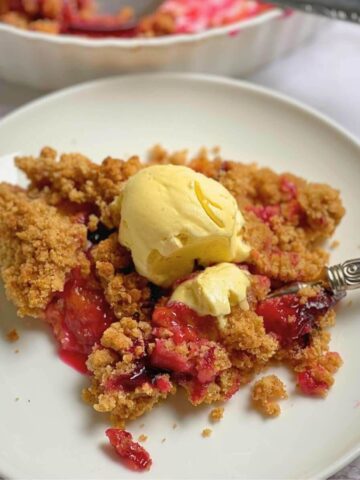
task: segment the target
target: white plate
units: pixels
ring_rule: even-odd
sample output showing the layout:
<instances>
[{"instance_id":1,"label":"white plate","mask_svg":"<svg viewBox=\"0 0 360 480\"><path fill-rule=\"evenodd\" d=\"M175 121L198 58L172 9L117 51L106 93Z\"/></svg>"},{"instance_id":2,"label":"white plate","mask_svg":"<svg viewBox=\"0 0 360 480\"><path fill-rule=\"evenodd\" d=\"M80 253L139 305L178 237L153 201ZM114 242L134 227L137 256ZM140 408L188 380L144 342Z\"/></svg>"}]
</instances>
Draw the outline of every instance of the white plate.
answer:
<instances>
[{"instance_id":1,"label":"white plate","mask_svg":"<svg viewBox=\"0 0 360 480\"><path fill-rule=\"evenodd\" d=\"M158 142L172 148L222 145L225 156L244 161L256 161L279 171L288 170L312 180L328 182L341 189L348 213L335 237L342 242L331 258L335 261L359 255L360 237L355 233L360 221L359 194L360 148L356 141L338 127L313 111L263 89L238 82L210 77L171 75L120 78L101 81L73 88L42 99L18 111L0 123L0 155L18 151L35 154L42 145L49 144L63 151L78 150L98 160L108 154L123 155L145 152L148 147ZM336 377L336 384L325 401L297 396L290 375L283 369L277 370L289 386L290 400L282 403L283 413L278 420L264 420L249 408L249 388L243 388L227 405L224 419L213 427L213 437L203 440L200 432L208 425L207 416L209 408L188 408L181 396L155 410L129 427L134 434L144 433L150 436L146 444L155 463L149 473L140 476L144 479L313 479L324 478L360 454L360 408L355 407L360 398L360 321L360 295L353 294L353 305L340 308L338 326L333 329L332 348L342 354L345 364ZM1 328L5 331L14 323L22 334L17 345L0 342L0 471L6 476L19 479L116 479L141 477L122 468L104 446L105 419L80 402L80 389L86 380L56 359L54 346L44 327L35 322L28 326L17 320L7 303L1 302ZM5 179L14 174L7 165L0 168L0 176ZM178 429L171 428L175 421Z\"/></svg>"},{"instance_id":2,"label":"white plate","mask_svg":"<svg viewBox=\"0 0 360 480\"><path fill-rule=\"evenodd\" d=\"M22 30L0 22L0 76L11 82L24 84L41 89L57 89L77 83L106 76L137 72L174 71L206 72L227 75L244 76L298 46L329 21L318 16L300 13L284 14L280 9L274 9L258 16L222 27L207 30L196 34L176 35L155 38L115 39L96 39L65 35L52 35Z\"/></svg>"}]
</instances>

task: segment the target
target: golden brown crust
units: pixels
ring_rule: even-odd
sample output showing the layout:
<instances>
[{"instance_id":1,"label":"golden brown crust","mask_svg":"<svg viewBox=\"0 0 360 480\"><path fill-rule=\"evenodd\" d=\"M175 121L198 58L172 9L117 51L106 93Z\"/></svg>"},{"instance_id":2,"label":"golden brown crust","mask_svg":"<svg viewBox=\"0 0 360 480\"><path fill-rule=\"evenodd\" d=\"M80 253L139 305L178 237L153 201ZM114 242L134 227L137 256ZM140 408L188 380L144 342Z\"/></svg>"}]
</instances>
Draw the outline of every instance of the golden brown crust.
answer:
<instances>
[{"instance_id":1,"label":"golden brown crust","mask_svg":"<svg viewBox=\"0 0 360 480\"><path fill-rule=\"evenodd\" d=\"M17 28L23 29L27 29L28 27L28 22L26 16L21 14L17 12L5 11L7 12L0 14L0 21ZM0 8L0 13L1 13L1 9Z\"/></svg>"},{"instance_id":2,"label":"golden brown crust","mask_svg":"<svg viewBox=\"0 0 360 480\"><path fill-rule=\"evenodd\" d=\"M107 239L102 241L91 250L91 255L95 263L95 267L99 278L106 284L110 282L119 270L129 269L132 265L132 261L130 252L119 244L117 233L112 233Z\"/></svg>"},{"instance_id":3,"label":"golden brown crust","mask_svg":"<svg viewBox=\"0 0 360 480\"><path fill-rule=\"evenodd\" d=\"M247 222L246 231L247 240L253 247L250 261L256 268L259 273L286 282L297 280L310 281L319 277L328 258L328 254L322 249L317 247L316 243L332 235L345 212L340 199L339 192L325 185L307 183L303 180L290 174L277 175L269 169L259 168L255 165L245 165L226 162L226 172L219 172L218 179L236 198L240 207L244 209ZM258 218L254 211L259 204L280 209L281 216L275 213L269 220L265 222Z\"/></svg>"},{"instance_id":4,"label":"golden brown crust","mask_svg":"<svg viewBox=\"0 0 360 480\"><path fill-rule=\"evenodd\" d=\"M48 205L41 199L30 199L26 193L15 187L5 184L0 184L0 257L1 273L5 286L7 295L17 306L19 315L41 316L50 299L52 293L63 289L66 276L72 268L82 264L85 260L82 251L86 244L86 230L84 226L72 223L68 218L59 214L55 208Z\"/></svg>"},{"instance_id":5,"label":"golden brown crust","mask_svg":"<svg viewBox=\"0 0 360 480\"><path fill-rule=\"evenodd\" d=\"M92 203L99 208L101 221L111 227L113 224L109 207L114 198L120 193L123 184L129 177L137 172L141 167L139 157L132 157L127 161L119 160L108 157L99 165L93 163L86 157L80 154L62 154L58 162L56 152L49 147L45 147L38 158L30 157L21 157L16 159L16 164L27 176L31 182L29 194L42 195L50 205L57 205L65 200L80 204Z\"/></svg>"},{"instance_id":6,"label":"golden brown crust","mask_svg":"<svg viewBox=\"0 0 360 480\"><path fill-rule=\"evenodd\" d=\"M60 33L60 26L58 22L54 20L42 19L44 20L37 20L29 23L28 28L33 31L45 33L55 35Z\"/></svg>"},{"instance_id":7,"label":"golden brown crust","mask_svg":"<svg viewBox=\"0 0 360 480\"><path fill-rule=\"evenodd\" d=\"M244 311L239 308L234 308L232 312L227 318L226 324L220 331L220 336L222 341L230 355L232 364L238 368L244 374L254 373L262 369L276 353L279 347L278 342L270 335L266 334L263 323L262 318L252 311Z\"/></svg>"}]
</instances>

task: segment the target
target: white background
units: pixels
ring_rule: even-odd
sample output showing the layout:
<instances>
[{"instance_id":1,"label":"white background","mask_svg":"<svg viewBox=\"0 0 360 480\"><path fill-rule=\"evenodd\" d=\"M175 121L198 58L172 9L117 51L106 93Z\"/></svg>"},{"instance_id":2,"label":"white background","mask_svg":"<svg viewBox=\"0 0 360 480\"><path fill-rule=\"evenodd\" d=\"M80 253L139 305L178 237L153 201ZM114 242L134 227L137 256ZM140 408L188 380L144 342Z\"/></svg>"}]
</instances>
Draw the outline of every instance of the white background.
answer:
<instances>
[{"instance_id":1,"label":"white background","mask_svg":"<svg viewBox=\"0 0 360 480\"><path fill-rule=\"evenodd\" d=\"M351 132L360 140L360 26L337 22L333 22L330 26L321 31L316 37L295 52L265 68L253 75L250 80L261 85L267 86L286 94L307 104L326 114ZM38 97L42 93L23 87L6 84L0 81L0 117L29 101ZM360 458L351 465L334 476L333 480L360 480ZM21 144L21 136L18 143Z\"/></svg>"}]
</instances>

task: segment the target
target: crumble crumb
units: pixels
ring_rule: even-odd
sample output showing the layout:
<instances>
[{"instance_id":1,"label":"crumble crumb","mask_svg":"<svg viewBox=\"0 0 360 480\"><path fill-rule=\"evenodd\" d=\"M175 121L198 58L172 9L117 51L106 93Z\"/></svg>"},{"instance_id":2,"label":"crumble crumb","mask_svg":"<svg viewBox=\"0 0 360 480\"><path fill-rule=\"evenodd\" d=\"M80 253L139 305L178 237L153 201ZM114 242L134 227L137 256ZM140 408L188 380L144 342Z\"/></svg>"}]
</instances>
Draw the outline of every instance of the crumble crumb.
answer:
<instances>
[{"instance_id":1,"label":"crumble crumb","mask_svg":"<svg viewBox=\"0 0 360 480\"><path fill-rule=\"evenodd\" d=\"M307 303L310 298L315 297L321 290L321 286L319 285L309 285L300 289L298 293L300 297L300 303L305 304Z\"/></svg>"},{"instance_id":2,"label":"crumble crumb","mask_svg":"<svg viewBox=\"0 0 360 480\"><path fill-rule=\"evenodd\" d=\"M351 300L350 299L347 303L347 307L349 308L353 305L353 301Z\"/></svg>"},{"instance_id":3,"label":"crumble crumb","mask_svg":"<svg viewBox=\"0 0 360 480\"><path fill-rule=\"evenodd\" d=\"M140 426L140 428L144 428L145 426L145 425L143 422Z\"/></svg>"},{"instance_id":4,"label":"crumble crumb","mask_svg":"<svg viewBox=\"0 0 360 480\"><path fill-rule=\"evenodd\" d=\"M333 250L339 247L340 243L338 240L334 240L330 245L330 248Z\"/></svg>"},{"instance_id":5,"label":"crumble crumb","mask_svg":"<svg viewBox=\"0 0 360 480\"><path fill-rule=\"evenodd\" d=\"M10 342L15 342L19 340L19 334L17 330L15 329L11 329L6 335L7 340Z\"/></svg>"},{"instance_id":6,"label":"crumble crumb","mask_svg":"<svg viewBox=\"0 0 360 480\"><path fill-rule=\"evenodd\" d=\"M212 430L209 428L205 428L202 432L202 436L205 438L207 438L211 436L212 434Z\"/></svg>"},{"instance_id":7,"label":"crumble crumb","mask_svg":"<svg viewBox=\"0 0 360 480\"><path fill-rule=\"evenodd\" d=\"M15 400L15 402L18 402L19 401L19 397L16 397Z\"/></svg>"},{"instance_id":8,"label":"crumble crumb","mask_svg":"<svg viewBox=\"0 0 360 480\"><path fill-rule=\"evenodd\" d=\"M16 354L20 353L19 352L19 349L15 349L14 352Z\"/></svg>"},{"instance_id":9,"label":"crumble crumb","mask_svg":"<svg viewBox=\"0 0 360 480\"><path fill-rule=\"evenodd\" d=\"M174 423L172 426L173 429L176 429L178 427L177 423Z\"/></svg>"},{"instance_id":10,"label":"crumble crumb","mask_svg":"<svg viewBox=\"0 0 360 480\"><path fill-rule=\"evenodd\" d=\"M211 149L211 153L215 155L219 155L221 152L221 147L218 145L215 146Z\"/></svg>"},{"instance_id":11,"label":"crumble crumb","mask_svg":"<svg viewBox=\"0 0 360 480\"><path fill-rule=\"evenodd\" d=\"M279 415L281 411L277 401L281 399L286 399L287 397L286 389L284 385L278 377L274 375L269 375L262 378L255 383L252 390L252 396L253 404L257 410L261 412L264 416L275 417Z\"/></svg>"},{"instance_id":12,"label":"crumble crumb","mask_svg":"<svg viewBox=\"0 0 360 480\"><path fill-rule=\"evenodd\" d=\"M166 439L167 438L163 438L161 441L161 443L165 443Z\"/></svg>"},{"instance_id":13,"label":"crumble crumb","mask_svg":"<svg viewBox=\"0 0 360 480\"><path fill-rule=\"evenodd\" d=\"M219 407L215 408L210 412L209 417L211 421L216 422L220 421L223 417L224 409L223 407Z\"/></svg>"},{"instance_id":14,"label":"crumble crumb","mask_svg":"<svg viewBox=\"0 0 360 480\"><path fill-rule=\"evenodd\" d=\"M141 434L140 436L139 434L138 441L143 443L147 441L148 437L147 435Z\"/></svg>"}]
</instances>

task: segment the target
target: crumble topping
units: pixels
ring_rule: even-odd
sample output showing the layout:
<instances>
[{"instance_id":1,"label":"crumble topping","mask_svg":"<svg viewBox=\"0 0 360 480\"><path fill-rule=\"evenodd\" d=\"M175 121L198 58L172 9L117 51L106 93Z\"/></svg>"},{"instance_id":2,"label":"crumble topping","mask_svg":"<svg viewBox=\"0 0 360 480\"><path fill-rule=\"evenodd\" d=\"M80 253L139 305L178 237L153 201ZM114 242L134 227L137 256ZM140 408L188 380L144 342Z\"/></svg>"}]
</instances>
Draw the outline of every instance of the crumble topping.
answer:
<instances>
[{"instance_id":1,"label":"crumble topping","mask_svg":"<svg viewBox=\"0 0 360 480\"><path fill-rule=\"evenodd\" d=\"M202 437L207 438L211 436L212 434L212 430L209 428L205 428L202 432Z\"/></svg>"},{"instance_id":2,"label":"crumble topping","mask_svg":"<svg viewBox=\"0 0 360 480\"><path fill-rule=\"evenodd\" d=\"M13 301L17 307L19 316L41 316L50 299L53 292L62 290L66 276L73 268L87 263L83 250L86 245L86 227L74 223L40 198L33 198L26 192L16 187L2 183L0 187L0 257L1 273L9 299Z\"/></svg>"},{"instance_id":3,"label":"crumble topping","mask_svg":"<svg viewBox=\"0 0 360 480\"><path fill-rule=\"evenodd\" d=\"M279 400L287 398L286 388L279 378L273 374L262 378L255 383L252 390L252 398L255 408L260 411L264 416L275 417L279 415L281 410L277 400Z\"/></svg>"},{"instance_id":4,"label":"crumble topping","mask_svg":"<svg viewBox=\"0 0 360 480\"><path fill-rule=\"evenodd\" d=\"M168 374L163 374L153 383L144 376L144 381L129 387L131 391L127 391L122 388L123 384L130 383L134 370L141 378L143 367L137 363L145 355L145 342L149 336L151 328L149 323L135 320L129 317L124 317L118 322L113 323L104 333L101 339L100 346L96 347L88 359L87 364L89 371L93 373L91 386L83 391L83 399L92 404L97 412L109 412L114 425L123 428L126 420L138 417L153 407L156 403L165 398L171 393L175 393L175 387L172 383Z\"/></svg>"},{"instance_id":5,"label":"crumble topping","mask_svg":"<svg viewBox=\"0 0 360 480\"><path fill-rule=\"evenodd\" d=\"M62 154L57 162L57 153L49 147L45 147L38 158L32 157L22 157L16 159L16 165L26 174L30 181L29 194L34 197L40 194L48 204L57 206L64 200L83 205L89 203L95 205L99 213L100 220L106 225L110 227L114 226L110 206L115 197L119 195L125 181L141 169L140 158L132 157L127 161L119 160L109 157L104 160L101 165L94 164L86 157L80 154Z\"/></svg>"}]
</instances>

